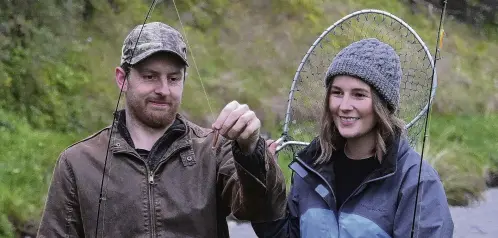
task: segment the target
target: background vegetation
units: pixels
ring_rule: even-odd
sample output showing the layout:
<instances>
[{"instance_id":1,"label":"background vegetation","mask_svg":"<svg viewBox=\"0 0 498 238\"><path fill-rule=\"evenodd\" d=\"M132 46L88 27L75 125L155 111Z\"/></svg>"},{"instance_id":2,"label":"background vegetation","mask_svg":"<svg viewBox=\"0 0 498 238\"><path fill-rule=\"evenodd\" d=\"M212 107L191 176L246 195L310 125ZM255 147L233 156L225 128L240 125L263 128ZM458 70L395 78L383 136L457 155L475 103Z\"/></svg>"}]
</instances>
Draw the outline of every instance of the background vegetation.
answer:
<instances>
[{"instance_id":1,"label":"background vegetation","mask_svg":"<svg viewBox=\"0 0 498 238\"><path fill-rule=\"evenodd\" d=\"M122 41L132 26L142 23L151 1L100 0L64 0L26 1L0 0L0 130L0 237L12 237L16 234L35 232L44 202L54 163L62 149L109 123L119 92L113 80L114 67L118 65ZM440 1L386 0L294 0L252 1L214 0L210 1L187 0L176 2L189 44L199 71L191 67L184 94L183 112L194 121L207 126L214 116L207 105L200 82L204 84L214 115L232 99L250 104L263 120L265 132L273 138L279 137L291 81L302 57L319 34L331 24L347 14L359 9L372 8L385 10L401 17L417 31L432 52L435 47ZM498 21L496 15L497 3L491 0L456 0L449 3L449 16L445 24L446 34L442 58L438 63L439 86L430 124L427 158L441 174L450 203L454 205L466 205L479 200L489 174L498 171L498 111L498 43ZM159 1L149 21L163 21L183 31L171 1ZM282 156L279 161L287 174L288 156Z\"/></svg>"}]
</instances>

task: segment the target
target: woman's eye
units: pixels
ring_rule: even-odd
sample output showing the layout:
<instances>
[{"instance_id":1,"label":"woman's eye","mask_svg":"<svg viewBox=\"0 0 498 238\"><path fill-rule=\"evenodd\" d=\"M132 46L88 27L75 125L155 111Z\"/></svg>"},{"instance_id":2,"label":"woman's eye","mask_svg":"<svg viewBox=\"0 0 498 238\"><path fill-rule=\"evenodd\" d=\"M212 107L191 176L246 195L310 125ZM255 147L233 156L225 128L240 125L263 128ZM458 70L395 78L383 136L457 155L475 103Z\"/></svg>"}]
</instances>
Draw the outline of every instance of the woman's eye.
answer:
<instances>
[{"instance_id":1,"label":"woman's eye","mask_svg":"<svg viewBox=\"0 0 498 238\"><path fill-rule=\"evenodd\" d=\"M334 90L330 92L332 93L330 94L337 95L341 94L341 92L339 91Z\"/></svg>"}]
</instances>

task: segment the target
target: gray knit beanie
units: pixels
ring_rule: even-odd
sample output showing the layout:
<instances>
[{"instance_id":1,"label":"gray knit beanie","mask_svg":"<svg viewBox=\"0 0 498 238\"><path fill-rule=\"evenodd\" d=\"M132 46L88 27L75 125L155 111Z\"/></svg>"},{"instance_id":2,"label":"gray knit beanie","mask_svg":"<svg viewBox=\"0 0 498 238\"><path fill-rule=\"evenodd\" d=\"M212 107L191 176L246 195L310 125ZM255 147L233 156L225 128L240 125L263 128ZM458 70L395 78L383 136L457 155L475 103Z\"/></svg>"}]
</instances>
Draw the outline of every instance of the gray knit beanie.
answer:
<instances>
[{"instance_id":1,"label":"gray knit beanie","mask_svg":"<svg viewBox=\"0 0 498 238\"><path fill-rule=\"evenodd\" d=\"M391 46L373 38L369 38L358 41L351 44L339 52L334 59L329 67L325 77L325 81L327 88L333 76L342 75L349 75L359 78L374 88L387 103L390 111L393 112L397 111L399 105L400 83L402 76L402 72L399 57Z\"/></svg>"}]
</instances>

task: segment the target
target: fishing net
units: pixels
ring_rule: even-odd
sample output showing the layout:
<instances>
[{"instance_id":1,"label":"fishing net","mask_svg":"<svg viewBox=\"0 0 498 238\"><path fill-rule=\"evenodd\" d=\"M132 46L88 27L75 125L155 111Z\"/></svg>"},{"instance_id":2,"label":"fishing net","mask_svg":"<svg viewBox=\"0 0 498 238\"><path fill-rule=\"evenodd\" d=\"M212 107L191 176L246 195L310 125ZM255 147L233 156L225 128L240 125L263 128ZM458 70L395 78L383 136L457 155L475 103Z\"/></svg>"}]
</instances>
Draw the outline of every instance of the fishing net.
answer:
<instances>
[{"instance_id":1,"label":"fishing net","mask_svg":"<svg viewBox=\"0 0 498 238\"><path fill-rule=\"evenodd\" d=\"M432 82L433 66L433 60L426 46L413 29L400 19L389 13L376 10L362 10L348 15L338 21L323 32L310 48L301 61L294 77L289 95L284 128L282 136L278 141L280 145L276 151L284 149L294 153L302 148L319 134L320 119L323 107L326 90L324 82L324 77L328 67L335 56L340 50L354 42L367 38L376 38L394 48L400 58L403 73L400 88L400 108L398 112L398 117L405 121L409 143L415 148L421 137L427 115L428 108L434 96L437 83L436 76ZM431 83L433 87L431 92Z\"/></svg>"}]
</instances>

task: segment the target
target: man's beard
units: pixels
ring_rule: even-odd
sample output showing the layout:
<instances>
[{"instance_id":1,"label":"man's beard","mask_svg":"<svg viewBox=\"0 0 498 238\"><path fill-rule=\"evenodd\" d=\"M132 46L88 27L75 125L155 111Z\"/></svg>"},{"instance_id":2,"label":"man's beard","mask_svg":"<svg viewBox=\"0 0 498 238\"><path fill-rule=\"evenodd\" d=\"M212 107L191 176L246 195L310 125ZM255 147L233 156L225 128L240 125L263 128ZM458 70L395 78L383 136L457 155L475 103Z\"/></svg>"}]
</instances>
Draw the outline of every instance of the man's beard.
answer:
<instances>
[{"instance_id":1,"label":"man's beard","mask_svg":"<svg viewBox=\"0 0 498 238\"><path fill-rule=\"evenodd\" d=\"M158 129L162 129L170 125L175 120L178 107L178 104L174 102L168 102L168 107L164 110L154 110L147 107L147 103L151 100L150 98L144 99L138 98L132 93L127 92L126 95L127 107L129 111L131 117L135 119L140 123L151 128ZM154 98L154 100L161 101L167 101L163 98Z\"/></svg>"}]
</instances>

